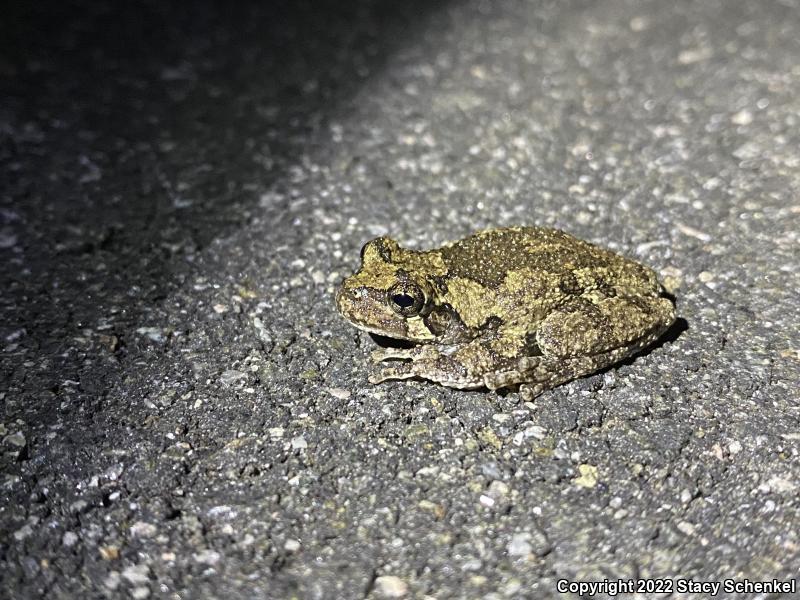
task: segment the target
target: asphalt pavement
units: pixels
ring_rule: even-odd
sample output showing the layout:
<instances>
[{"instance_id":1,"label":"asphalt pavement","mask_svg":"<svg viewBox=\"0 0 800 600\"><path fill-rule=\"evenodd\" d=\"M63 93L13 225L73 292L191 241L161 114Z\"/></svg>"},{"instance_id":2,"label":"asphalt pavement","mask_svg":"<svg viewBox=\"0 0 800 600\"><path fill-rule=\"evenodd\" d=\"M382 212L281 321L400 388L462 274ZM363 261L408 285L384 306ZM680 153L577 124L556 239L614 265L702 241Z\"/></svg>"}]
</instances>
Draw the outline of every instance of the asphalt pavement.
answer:
<instances>
[{"instance_id":1,"label":"asphalt pavement","mask_svg":"<svg viewBox=\"0 0 800 600\"><path fill-rule=\"evenodd\" d=\"M0 22L0 158L0 596L11 598L555 598L569 582L634 581L643 593L618 597L655 598L653 584L792 581L800 570L800 8L798 0L557 1L147 2L16 3ZM422 381L368 384L368 355L375 342L339 317L332 298L338 282L357 267L361 244L386 233L410 247L430 248L483 228L504 225L549 225L612 249L656 268L676 299L680 321L655 347L615 368L556 388L526 404L517 394L451 390ZM799 595L711 591L672 589L675 598L791 598Z\"/></svg>"}]
</instances>

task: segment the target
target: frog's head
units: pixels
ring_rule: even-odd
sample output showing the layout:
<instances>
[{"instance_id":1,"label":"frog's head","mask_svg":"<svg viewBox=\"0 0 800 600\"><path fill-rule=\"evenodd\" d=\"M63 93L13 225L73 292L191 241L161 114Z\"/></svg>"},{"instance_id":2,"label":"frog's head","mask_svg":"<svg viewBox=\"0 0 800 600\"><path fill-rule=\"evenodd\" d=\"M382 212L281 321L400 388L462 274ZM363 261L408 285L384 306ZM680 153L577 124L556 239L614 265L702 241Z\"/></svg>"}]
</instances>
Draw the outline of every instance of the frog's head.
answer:
<instances>
[{"instance_id":1,"label":"frog's head","mask_svg":"<svg viewBox=\"0 0 800 600\"><path fill-rule=\"evenodd\" d=\"M336 294L336 301L339 312L349 321L362 330L392 338L417 342L429 342L437 339L437 318L432 313L436 305L436 288L430 283L437 270L443 270L444 266L436 263L429 252L418 252L401 248L393 239L380 237L365 244L361 251L361 266L357 272L344 280Z\"/></svg>"}]
</instances>

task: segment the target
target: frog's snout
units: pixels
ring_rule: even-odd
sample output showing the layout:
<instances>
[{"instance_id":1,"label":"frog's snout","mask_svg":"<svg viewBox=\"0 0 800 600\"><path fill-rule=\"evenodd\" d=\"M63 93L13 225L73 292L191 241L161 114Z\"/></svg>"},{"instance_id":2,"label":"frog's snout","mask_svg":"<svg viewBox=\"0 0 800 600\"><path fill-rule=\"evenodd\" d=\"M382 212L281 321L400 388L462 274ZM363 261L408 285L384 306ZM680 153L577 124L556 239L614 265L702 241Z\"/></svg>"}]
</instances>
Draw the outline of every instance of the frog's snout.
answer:
<instances>
[{"instance_id":1,"label":"frog's snout","mask_svg":"<svg viewBox=\"0 0 800 600\"><path fill-rule=\"evenodd\" d=\"M352 318L358 306L362 305L364 301L364 290L360 288L352 288L342 284L336 292L335 297L336 304L339 312L348 318Z\"/></svg>"},{"instance_id":2,"label":"frog's snout","mask_svg":"<svg viewBox=\"0 0 800 600\"><path fill-rule=\"evenodd\" d=\"M352 306L353 300L352 294L342 285L337 290L335 294L335 302L338 309L340 313L346 314L347 312L348 305Z\"/></svg>"}]
</instances>

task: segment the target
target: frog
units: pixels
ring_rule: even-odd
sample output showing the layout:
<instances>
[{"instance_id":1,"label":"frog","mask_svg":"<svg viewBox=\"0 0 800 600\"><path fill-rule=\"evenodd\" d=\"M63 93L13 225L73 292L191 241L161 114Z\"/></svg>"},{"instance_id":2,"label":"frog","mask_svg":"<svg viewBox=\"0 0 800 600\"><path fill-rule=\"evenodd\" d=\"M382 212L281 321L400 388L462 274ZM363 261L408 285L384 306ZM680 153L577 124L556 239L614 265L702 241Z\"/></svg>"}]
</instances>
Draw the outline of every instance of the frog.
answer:
<instances>
[{"instance_id":1,"label":"frog","mask_svg":"<svg viewBox=\"0 0 800 600\"><path fill-rule=\"evenodd\" d=\"M526 401L562 384L612 366L654 344L676 320L675 303L651 267L557 229L531 226L489 228L429 251L406 248L387 235L370 240L361 248L359 269L343 281L334 296L338 312L354 327L393 342L379 347L370 354L377 368L367 379L374 384L392 380L425 379L454 389L517 390Z\"/></svg>"}]
</instances>

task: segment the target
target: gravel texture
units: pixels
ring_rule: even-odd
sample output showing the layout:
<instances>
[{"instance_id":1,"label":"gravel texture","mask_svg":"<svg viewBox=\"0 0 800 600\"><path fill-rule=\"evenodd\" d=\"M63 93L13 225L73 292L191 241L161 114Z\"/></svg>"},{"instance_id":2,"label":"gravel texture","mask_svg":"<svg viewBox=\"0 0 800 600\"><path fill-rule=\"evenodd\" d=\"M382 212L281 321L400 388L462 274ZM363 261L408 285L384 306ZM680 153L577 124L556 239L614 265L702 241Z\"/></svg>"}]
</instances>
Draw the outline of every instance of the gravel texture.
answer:
<instances>
[{"instance_id":1,"label":"gravel texture","mask_svg":"<svg viewBox=\"0 0 800 600\"><path fill-rule=\"evenodd\" d=\"M2 473L0 504L0 589L11 598L551 598L558 580L670 577L790 579L800 567L800 244L800 4L795 0L412 2L285 2L16 3L0 24L0 366ZM384 232L413 247L428 248L489 225L551 225L651 264L675 293L681 321L657 347L620 367L568 384L523 404L516 395L447 390L421 381L368 385L367 354L374 342L339 319L331 298L337 283L357 265L360 245Z\"/></svg>"}]
</instances>

